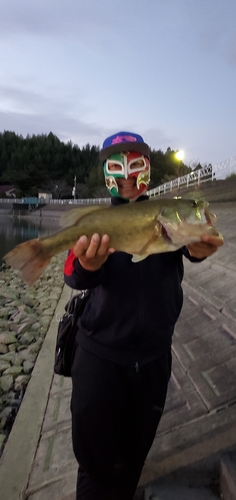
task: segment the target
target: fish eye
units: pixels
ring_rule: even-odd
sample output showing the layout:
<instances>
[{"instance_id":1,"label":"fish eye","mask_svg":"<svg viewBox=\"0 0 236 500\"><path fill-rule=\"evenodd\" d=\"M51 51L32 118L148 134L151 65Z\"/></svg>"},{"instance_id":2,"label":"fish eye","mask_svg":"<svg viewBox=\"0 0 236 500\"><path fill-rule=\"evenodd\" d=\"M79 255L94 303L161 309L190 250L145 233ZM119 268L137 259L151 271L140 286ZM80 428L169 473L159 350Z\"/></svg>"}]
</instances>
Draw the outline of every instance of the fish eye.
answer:
<instances>
[{"instance_id":1,"label":"fish eye","mask_svg":"<svg viewBox=\"0 0 236 500\"><path fill-rule=\"evenodd\" d=\"M197 200L192 200L191 205L192 207L196 207L197 205Z\"/></svg>"}]
</instances>

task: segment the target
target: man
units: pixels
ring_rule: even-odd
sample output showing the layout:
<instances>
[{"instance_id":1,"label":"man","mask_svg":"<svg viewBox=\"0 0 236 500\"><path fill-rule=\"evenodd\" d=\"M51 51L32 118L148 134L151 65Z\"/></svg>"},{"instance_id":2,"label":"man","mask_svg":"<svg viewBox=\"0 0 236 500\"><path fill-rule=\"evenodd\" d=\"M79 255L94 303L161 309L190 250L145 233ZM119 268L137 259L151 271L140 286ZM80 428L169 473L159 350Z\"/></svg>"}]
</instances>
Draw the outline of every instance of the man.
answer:
<instances>
[{"instance_id":1,"label":"man","mask_svg":"<svg viewBox=\"0 0 236 500\"><path fill-rule=\"evenodd\" d=\"M65 262L65 282L71 287L77 289L91 288L92 292L78 324L77 347L72 369L72 381L73 385L71 402L72 420L72 434L74 453L79 464L76 500L132 500L134 496L146 457L151 446L164 408L168 383L171 372L171 340L182 305L183 255L195 263L213 254L224 241L211 236L202 237L202 241L172 252L152 255L136 264L131 261L132 256L124 252L117 252L109 246L109 234L94 234L90 241L85 235L80 238ZM148 198L146 194L150 178L150 149L140 135L128 132L119 132L105 140L100 155L104 170L106 185L110 192L112 205L132 202L140 202Z\"/></svg>"}]
</instances>

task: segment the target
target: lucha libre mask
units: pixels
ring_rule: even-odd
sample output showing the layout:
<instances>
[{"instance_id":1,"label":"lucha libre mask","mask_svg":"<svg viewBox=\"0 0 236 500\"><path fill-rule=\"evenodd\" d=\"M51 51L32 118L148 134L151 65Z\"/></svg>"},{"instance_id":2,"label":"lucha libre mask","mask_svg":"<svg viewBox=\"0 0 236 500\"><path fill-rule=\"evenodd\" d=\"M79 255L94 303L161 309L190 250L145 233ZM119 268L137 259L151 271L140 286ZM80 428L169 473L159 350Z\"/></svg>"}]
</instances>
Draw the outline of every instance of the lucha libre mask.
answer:
<instances>
[{"instance_id":1,"label":"lucha libre mask","mask_svg":"<svg viewBox=\"0 0 236 500\"><path fill-rule=\"evenodd\" d=\"M140 196L144 191L146 191L150 181L150 163L149 159L145 156L138 152L122 152L124 153L119 153L109 156L104 163L104 171L106 187L108 188L112 196L119 197L118 186L116 180L118 178L123 178L136 177L136 185Z\"/></svg>"}]
</instances>

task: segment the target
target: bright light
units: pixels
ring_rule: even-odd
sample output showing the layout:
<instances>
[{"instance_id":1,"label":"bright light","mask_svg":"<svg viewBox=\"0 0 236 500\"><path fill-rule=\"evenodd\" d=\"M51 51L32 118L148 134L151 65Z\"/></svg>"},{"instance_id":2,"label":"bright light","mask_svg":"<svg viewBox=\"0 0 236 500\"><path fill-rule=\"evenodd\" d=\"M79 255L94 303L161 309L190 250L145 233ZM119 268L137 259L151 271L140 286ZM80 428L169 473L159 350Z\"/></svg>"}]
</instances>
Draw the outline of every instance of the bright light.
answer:
<instances>
[{"instance_id":1,"label":"bright light","mask_svg":"<svg viewBox=\"0 0 236 500\"><path fill-rule=\"evenodd\" d=\"M177 151L175 155L178 160L181 161L182 161L184 157L184 152L182 150L178 150L180 151Z\"/></svg>"}]
</instances>

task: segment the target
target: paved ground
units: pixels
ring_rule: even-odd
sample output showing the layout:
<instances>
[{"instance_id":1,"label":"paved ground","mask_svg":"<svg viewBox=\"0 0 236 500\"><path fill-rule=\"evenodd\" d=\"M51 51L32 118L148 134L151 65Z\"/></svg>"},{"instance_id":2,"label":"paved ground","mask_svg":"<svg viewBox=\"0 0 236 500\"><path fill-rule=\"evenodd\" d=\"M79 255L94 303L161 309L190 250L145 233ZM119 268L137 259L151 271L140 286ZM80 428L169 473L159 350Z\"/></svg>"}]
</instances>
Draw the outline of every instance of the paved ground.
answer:
<instances>
[{"instance_id":1,"label":"paved ground","mask_svg":"<svg viewBox=\"0 0 236 500\"><path fill-rule=\"evenodd\" d=\"M194 500L198 499L207 500L219 498L217 487L219 460L223 452L236 447L236 422L235 415L236 405L236 259L236 202L211 205L218 216L217 226L225 236L225 245L213 256L202 263L195 265L185 262L184 292L185 296L184 307L177 325L173 343L173 369L165 412L154 443L145 465L140 484L145 490L145 500ZM77 467L71 447L70 415L69 406L71 381L58 376L53 376L52 370L56 325L56 315L62 312L70 290L66 286L39 356L24 398L0 463L1 500L15 500L21 498L25 500L74 500Z\"/></svg>"}]
</instances>

